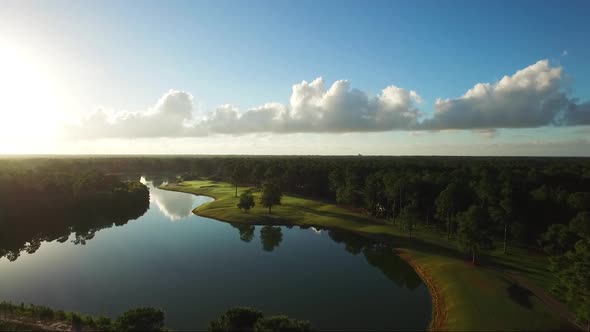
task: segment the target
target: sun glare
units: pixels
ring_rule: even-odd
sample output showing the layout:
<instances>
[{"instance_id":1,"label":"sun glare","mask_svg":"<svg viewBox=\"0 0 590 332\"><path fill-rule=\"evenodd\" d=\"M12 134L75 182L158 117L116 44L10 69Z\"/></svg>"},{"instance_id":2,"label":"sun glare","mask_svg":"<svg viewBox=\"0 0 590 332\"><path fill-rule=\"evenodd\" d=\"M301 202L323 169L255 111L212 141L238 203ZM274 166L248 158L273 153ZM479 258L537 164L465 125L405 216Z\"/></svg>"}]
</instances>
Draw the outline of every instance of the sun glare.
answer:
<instances>
[{"instance_id":1,"label":"sun glare","mask_svg":"<svg viewBox=\"0 0 590 332\"><path fill-rule=\"evenodd\" d=\"M0 40L0 123L3 127L0 131L0 152L7 153L42 152L44 146L55 138L56 124L59 111L59 86L57 78L43 61L43 55L21 48L9 41Z\"/></svg>"}]
</instances>

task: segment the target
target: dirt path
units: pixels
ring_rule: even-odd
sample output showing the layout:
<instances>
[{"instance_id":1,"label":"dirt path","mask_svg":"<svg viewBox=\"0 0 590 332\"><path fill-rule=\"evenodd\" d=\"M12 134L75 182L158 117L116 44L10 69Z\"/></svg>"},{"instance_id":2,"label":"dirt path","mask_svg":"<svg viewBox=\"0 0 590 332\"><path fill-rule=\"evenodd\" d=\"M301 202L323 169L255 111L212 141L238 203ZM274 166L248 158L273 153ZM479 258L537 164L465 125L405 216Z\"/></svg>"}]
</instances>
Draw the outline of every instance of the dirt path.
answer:
<instances>
[{"instance_id":1,"label":"dirt path","mask_svg":"<svg viewBox=\"0 0 590 332\"><path fill-rule=\"evenodd\" d=\"M513 272L503 271L507 278L516 284L527 289L543 302L551 311L565 319L575 326L576 326L581 330L585 330L585 327L577 323L575 314L565 305L557 300L550 294L542 288L537 286L531 282L525 277Z\"/></svg>"}]
</instances>

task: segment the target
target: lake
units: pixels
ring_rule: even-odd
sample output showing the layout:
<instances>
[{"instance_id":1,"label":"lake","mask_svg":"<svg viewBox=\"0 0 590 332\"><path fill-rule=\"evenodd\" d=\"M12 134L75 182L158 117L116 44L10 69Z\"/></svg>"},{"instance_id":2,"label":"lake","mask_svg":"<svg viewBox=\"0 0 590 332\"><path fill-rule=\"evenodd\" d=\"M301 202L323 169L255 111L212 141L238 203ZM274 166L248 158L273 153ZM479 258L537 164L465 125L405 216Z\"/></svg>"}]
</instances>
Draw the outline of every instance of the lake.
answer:
<instances>
[{"instance_id":1,"label":"lake","mask_svg":"<svg viewBox=\"0 0 590 332\"><path fill-rule=\"evenodd\" d=\"M127 309L140 306L161 307L166 313L166 325L173 329L206 329L207 323L231 307L239 305L256 307L266 314L286 314L294 318L310 320L315 328L338 330L426 330L430 321L432 306L428 290L410 266L391 251L391 247L347 232L294 227L253 227L232 225L192 214L192 209L211 200L211 198L161 190L142 178L150 188L150 207L144 215L121 225L101 228L83 241L77 241L74 233L60 241L43 242L33 254L23 253L11 262L5 257L0 258L0 300L38 304L60 309L94 315L117 316Z\"/></svg>"}]
</instances>

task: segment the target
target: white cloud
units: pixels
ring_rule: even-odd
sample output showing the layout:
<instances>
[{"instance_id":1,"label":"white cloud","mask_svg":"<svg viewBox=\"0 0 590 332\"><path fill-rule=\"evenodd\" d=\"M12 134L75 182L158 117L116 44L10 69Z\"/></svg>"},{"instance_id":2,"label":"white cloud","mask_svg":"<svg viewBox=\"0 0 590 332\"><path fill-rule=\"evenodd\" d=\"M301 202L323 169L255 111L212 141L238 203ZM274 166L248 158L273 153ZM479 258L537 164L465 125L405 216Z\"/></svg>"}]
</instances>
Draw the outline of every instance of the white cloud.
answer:
<instances>
[{"instance_id":1,"label":"white cloud","mask_svg":"<svg viewBox=\"0 0 590 332\"><path fill-rule=\"evenodd\" d=\"M217 108L201 125L213 133L228 133L237 134L263 132L285 133L304 132L349 132L382 131L396 129L404 129L414 125L418 117L418 111L414 106L422 100L416 92L392 86L385 88L379 96L370 97L364 92L357 89L352 89L349 82L345 80L337 81L327 90L322 78L317 78L310 83L306 81L293 85L290 104L271 103L240 113L237 108L226 105Z\"/></svg>"},{"instance_id":2,"label":"white cloud","mask_svg":"<svg viewBox=\"0 0 590 332\"><path fill-rule=\"evenodd\" d=\"M193 98L189 93L175 90L170 90L161 97L153 108L143 112L110 112L100 108L82 120L81 124L67 127L67 133L73 138L132 138L155 137L167 137L184 136L189 132L193 119Z\"/></svg>"},{"instance_id":3,"label":"white cloud","mask_svg":"<svg viewBox=\"0 0 590 332\"><path fill-rule=\"evenodd\" d=\"M204 136L218 134L240 135L254 133L323 133L374 132L396 130L425 130L434 131L470 129L486 137L494 137L498 128L531 128L550 125L561 125L565 126L590 124L590 103L578 104L576 100L568 97L564 86L562 67L552 67L547 60L542 60L494 83L478 83L461 97L453 99L436 99L434 115L425 119L417 107L423 100L417 92L390 85L374 96L353 87L348 80L337 80L328 88L321 77L310 82L304 81L292 86L292 92L288 104L272 102L244 111L232 105L222 105L203 117L195 118L193 97L187 92L170 90L159 99L154 107L144 112L109 112L101 109L96 111L76 125L67 128L68 134L74 138L92 139L97 138L184 137Z\"/></svg>"},{"instance_id":4,"label":"white cloud","mask_svg":"<svg viewBox=\"0 0 590 332\"><path fill-rule=\"evenodd\" d=\"M289 105L270 103L242 112L237 107L230 105L221 105L199 122L193 115L193 97L185 92L171 90L160 99L154 108L146 112L122 112L111 114L103 110L97 110L90 116L84 119L80 125L69 127L71 136L80 138L133 137L171 137L200 136L212 134L282 133L311 132L317 133L330 132L350 132L383 131L395 129L405 129L416 125L419 114L415 105L421 102L420 96L415 92L392 86L386 87L378 96L371 96L360 90L351 88L349 81L341 80L334 82L330 88L326 90L323 78L318 78L309 83L305 81L293 86Z\"/></svg>"},{"instance_id":5,"label":"white cloud","mask_svg":"<svg viewBox=\"0 0 590 332\"><path fill-rule=\"evenodd\" d=\"M568 51L567 50L563 50L561 55L563 56L567 56L568 55Z\"/></svg>"},{"instance_id":6,"label":"white cloud","mask_svg":"<svg viewBox=\"0 0 590 332\"><path fill-rule=\"evenodd\" d=\"M421 129L437 130L444 129L486 129L509 128L530 128L555 124L566 124L571 125L582 124L588 116L588 112L574 104L574 100L569 98L564 91L562 67L552 67L547 60L541 60L534 64L518 71L513 76L505 76L496 83L478 83L461 97L453 99L437 99L435 106L435 112L433 117L425 120L420 124Z\"/></svg>"}]
</instances>

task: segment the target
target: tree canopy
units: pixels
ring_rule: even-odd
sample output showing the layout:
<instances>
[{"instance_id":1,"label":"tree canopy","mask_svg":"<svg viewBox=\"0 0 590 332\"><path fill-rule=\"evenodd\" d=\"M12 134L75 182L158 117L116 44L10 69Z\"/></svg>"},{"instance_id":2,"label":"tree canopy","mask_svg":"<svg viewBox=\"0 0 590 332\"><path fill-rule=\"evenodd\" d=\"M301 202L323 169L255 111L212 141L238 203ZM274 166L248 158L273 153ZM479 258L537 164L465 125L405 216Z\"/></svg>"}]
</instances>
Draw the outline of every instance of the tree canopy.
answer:
<instances>
[{"instance_id":1,"label":"tree canopy","mask_svg":"<svg viewBox=\"0 0 590 332\"><path fill-rule=\"evenodd\" d=\"M477 256L481 251L492 248L492 239L490 231L489 218L485 209L480 206L473 205L466 211L460 214L458 218L459 222L458 233L459 244L466 250L470 252L472 256L472 263L476 264Z\"/></svg>"},{"instance_id":2,"label":"tree canopy","mask_svg":"<svg viewBox=\"0 0 590 332\"><path fill-rule=\"evenodd\" d=\"M237 207L245 212L247 212L252 208L256 205L255 204L254 198L251 192L249 191L248 191L241 193Z\"/></svg>"},{"instance_id":3,"label":"tree canopy","mask_svg":"<svg viewBox=\"0 0 590 332\"><path fill-rule=\"evenodd\" d=\"M282 192L279 185L276 182L271 181L264 183L261 198L261 206L269 208L269 214L273 213L272 212L272 206L281 204Z\"/></svg>"}]
</instances>

